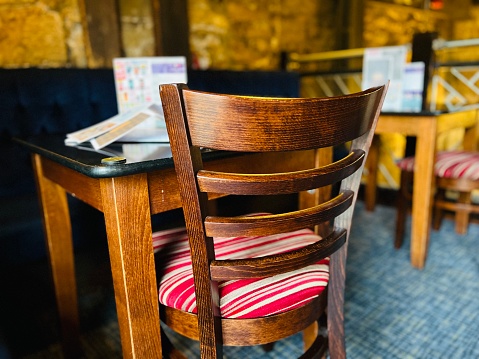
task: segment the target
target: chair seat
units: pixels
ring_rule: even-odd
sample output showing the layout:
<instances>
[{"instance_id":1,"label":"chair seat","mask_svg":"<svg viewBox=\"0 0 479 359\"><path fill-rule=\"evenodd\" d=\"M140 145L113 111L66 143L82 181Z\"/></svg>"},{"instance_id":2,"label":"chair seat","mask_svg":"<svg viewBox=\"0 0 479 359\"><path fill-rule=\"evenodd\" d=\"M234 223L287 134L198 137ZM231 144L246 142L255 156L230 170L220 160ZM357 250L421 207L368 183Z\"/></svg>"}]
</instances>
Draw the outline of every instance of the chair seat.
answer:
<instances>
[{"instance_id":1,"label":"chair seat","mask_svg":"<svg viewBox=\"0 0 479 359\"><path fill-rule=\"evenodd\" d=\"M437 153L435 165L435 175L441 178L463 178L471 180L479 180L479 152L455 151L442 151ZM400 160L397 164L401 170L411 172L414 170L415 162L415 157L411 156Z\"/></svg>"},{"instance_id":2,"label":"chair seat","mask_svg":"<svg viewBox=\"0 0 479 359\"><path fill-rule=\"evenodd\" d=\"M221 314L223 318L253 318L273 315L285 312L306 304L320 295L327 285L329 278L329 257L315 264L296 271L265 278L259 278L224 281L219 283L220 301ZM162 264L159 276L159 300L160 304L196 314L196 303L192 267L189 251L188 239L185 228L172 229L153 233L153 245L157 260ZM286 252L303 247L321 239L314 232L307 229L277 235L254 237L214 238L215 250L217 259L228 259L251 258Z\"/></svg>"}]
</instances>

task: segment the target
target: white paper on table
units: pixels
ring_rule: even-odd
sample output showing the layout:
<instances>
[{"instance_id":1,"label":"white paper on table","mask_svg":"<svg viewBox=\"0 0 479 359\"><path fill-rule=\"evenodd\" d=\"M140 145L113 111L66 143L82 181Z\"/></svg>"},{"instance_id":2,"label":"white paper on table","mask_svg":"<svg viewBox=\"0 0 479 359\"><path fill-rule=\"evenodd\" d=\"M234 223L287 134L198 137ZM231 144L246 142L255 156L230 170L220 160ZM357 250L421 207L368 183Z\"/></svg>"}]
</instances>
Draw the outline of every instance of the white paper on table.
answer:
<instances>
[{"instance_id":1,"label":"white paper on table","mask_svg":"<svg viewBox=\"0 0 479 359\"><path fill-rule=\"evenodd\" d=\"M407 46L388 46L389 47L366 48L363 60L362 85L362 89L383 85L390 81L387 94L383 104L382 111L400 112L402 106L404 69L408 50Z\"/></svg>"},{"instance_id":2,"label":"white paper on table","mask_svg":"<svg viewBox=\"0 0 479 359\"><path fill-rule=\"evenodd\" d=\"M160 102L159 93L159 85L169 83L187 83L186 57L182 56L161 56L159 57L136 57L114 58L113 63L114 77L118 108L119 113L125 112L143 105Z\"/></svg>"},{"instance_id":3,"label":"white paper on table","mask_svg":"<svg viewBox=\"0 0 479 359\"><path fill-rule=\"evenodd\" d=\"M168 142L168 136L166 131L166 127L161 106L157 104L152 104L129 112L124 114L118 115L126 119L117 126L105 133L90 140L90 142L95 149L100 149L116 141L123 142Z\"/></svg>"},{"instance_id":4,"label":"white paper on table","mask_svg":"<svg viewBox=\"0 0 479 359\"><path fill-rule=\"evenodd\" d=\"M407 63L404 70L405 72L403 80L403 96L401 110L405 112L420 112L422 109L423 96L425 76L425 62L414 62L412 63Z\"/></svg>"},{"instance_id":5,"label":"white paper on table","mask_svg":"<svg viewBox=\"0 0 479 359\"><path fill-rule=\"evenodd\" d=\"M164 57L150 57L116 58L113 61L115 85L119 114L92 126L66 135L65 144L73 146L89 141L94 149L100 149L115 141L124 142L169 142L159 95L159 85L167 83L187 83L186 58L182 56L168 56Z\"/></svg>"}]
</instances>

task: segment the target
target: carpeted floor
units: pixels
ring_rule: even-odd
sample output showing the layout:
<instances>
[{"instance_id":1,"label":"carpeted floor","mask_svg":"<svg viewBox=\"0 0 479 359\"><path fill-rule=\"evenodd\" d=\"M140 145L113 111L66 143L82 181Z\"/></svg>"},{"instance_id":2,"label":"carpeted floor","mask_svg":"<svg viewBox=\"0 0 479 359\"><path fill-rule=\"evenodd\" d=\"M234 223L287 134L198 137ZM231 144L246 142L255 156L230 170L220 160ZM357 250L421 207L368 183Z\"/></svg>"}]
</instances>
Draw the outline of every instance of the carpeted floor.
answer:
<instances>
[{"instance_id":1,"label":"carpeted floor","mask_svg":"<svg viewBox=\"0 0 479 359\"><path fill-rule=\"evenodd\" d=\"M356 210L348 258L345 315L346 338L348 358L379 358L458 359L479 358L479 225L472 225L467 236L456 235L451 221L446 220L439 232L432 232L429 254L425 270L412 269L409 263L409 241L397 252L392 245L395 211L394 207L379 205L374 213L365 212L360 201ZM48 270L42 263L27 270L28 274L36 279L36 284L23 287L16 284L15 290L24 292L26 296L19 305L27 305L26 313L15 321L6 314L5 306L13 303L3 301L3 338L5 348L2 353L2 336L0 331L0 358L61 358L55 319L55 311L48 281ZM93 253L79 253L78 265L81 319L83 324L83 333L82 341L86 358L121 358L121 351L106 253L101 247ZM226 358L292 358L298 356L301 346L301 336L297 335L276 344L274 351L266 354L261 349L227 348ZM192 358L197 357L197 344L174 335L173 341Z\"/></svg>"}]
</instances>

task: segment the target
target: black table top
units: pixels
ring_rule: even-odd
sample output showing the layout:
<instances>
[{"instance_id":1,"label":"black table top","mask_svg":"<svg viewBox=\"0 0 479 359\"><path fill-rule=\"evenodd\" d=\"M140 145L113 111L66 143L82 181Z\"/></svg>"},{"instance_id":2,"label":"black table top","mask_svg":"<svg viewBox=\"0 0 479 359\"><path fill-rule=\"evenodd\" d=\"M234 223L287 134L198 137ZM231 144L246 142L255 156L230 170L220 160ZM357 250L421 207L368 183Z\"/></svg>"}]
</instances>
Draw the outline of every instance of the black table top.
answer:
<instances>
[{"instance_id":1,"label":"black table top","mask_svg":"<svg viewBox=\"0 0 479 359\"><path fill-rule=\"evenodd\" d=\"M24 138L14 138L15 141L32 151L74 170L93 178L104 178L115 177L159 170L174 167L169 143L127 143L115 142L100 150L95 150L88 144L77 146L68 146L63 143L67 134L43 134ZM421 111L423 112L383 112L382 115L417 116L434 116L445 112ZM233 155L232 153L220 152L207 152L203 155L205 160L228 157ZM111 157L122 157L126 159L126 163L115 165L108 165L102 164L102 159Z\"/></svg>"},{"instance_id":2,"label":"black table top","mask_svg":"<svg viewBox=\"0 0 479 359\"><path fill-rule=\"evenodd\" d=\"M403 117L412 116L435 116L447 113L450 111L439 111L441 110L435 111L431 111L427 110L429 111L412 112L414 111L408 112L397 112L387 111L381 112L381 115L400 116L405 116Z\"/></svg>"},{"instance_id":3,"label":"black table top","mask_svg":"<svg viewBox=\"0 0 479 359\"><path fill-rule=\"evenodd\" d=\"M116 142L100 150L94 150L90 145L74 146L68 146L63 143L67 134L45 134L22 138L13 138L16 142L33 152L41 155L76 171L93 178L103 178L116 177L160 170L170 168L174 166L169 143L124 143ZM208 160L227 157L232 155L231 153L221 152L206 152L203 159ZM111 165L102 164L102 160L110 157L122 157L126 159L126 163Z\"/></svg>"}]
</instances>

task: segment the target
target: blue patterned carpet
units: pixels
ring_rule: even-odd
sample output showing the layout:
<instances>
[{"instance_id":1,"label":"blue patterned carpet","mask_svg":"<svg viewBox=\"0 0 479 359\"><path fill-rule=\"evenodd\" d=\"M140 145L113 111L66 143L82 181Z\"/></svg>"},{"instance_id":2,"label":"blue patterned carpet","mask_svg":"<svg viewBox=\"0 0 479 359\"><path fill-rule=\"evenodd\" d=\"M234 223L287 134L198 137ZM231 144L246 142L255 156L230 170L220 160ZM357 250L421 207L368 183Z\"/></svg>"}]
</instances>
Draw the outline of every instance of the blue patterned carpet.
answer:
<instances>
[{"instance_id":1,"label":"blue patterned carpet","mask_svg":"<svg viewBox=\"0 0 479 359\"><path fill-rule=\"evenodd\" d=\"M458 359L479 358L479 225L472 225L467 236L456 235L451 221L446 220L439 232L432 232L428 259L424 270L413 269L409 264L409 241L399 250L393 249L392 240L394 226L395 208L379 205L374 213L368 213L364 209L360 201L356 210L348 258L346 296L346 337L348 358L369 359L381 358ZM114 301L107 290L98 288L90 292L81 289L83 285L80 281L82 319L96 315L98 326L86 329L82 339L86 358L112 358L121 357L118 329L115 319ZM282 358L289 359L299 355L301 348L301 336L297 335L276 344L272 352L264 353L261 348L227 348L226 358ZM25 358L61 358L58 344L54 343L30 355L21 356ZM174 336L173 341L192 358L198 357L196 343ZM87 274L92 270L87 263L83 269Z\"/></svg>"},{"instance_id":2,"label":"blue patterned carpet","mask_svg":"<svg viewBox=\"0 0 479 359\"><path fill-rule=\"evenodd\" d=\"M439 232L431 231L429 254L425 269L420 271L409 267L409 241L398 251L393 249L391 236L394 231L395 208L380 207L373 213L364 212L361 206L357 208L348 260L346 294L346 316L347 350L349 358L435 358L462 359L479 357L479 225L472 225L468 234L464 236L455 235L452 221L445 220Z\"/></svg>"}]
</instances>

